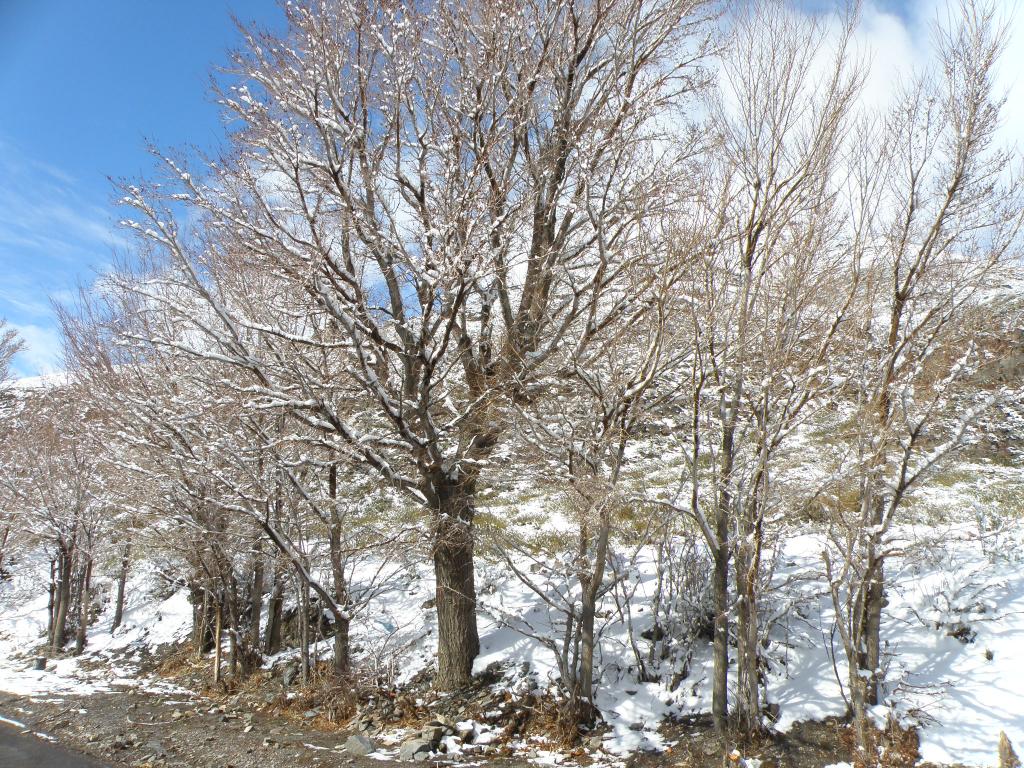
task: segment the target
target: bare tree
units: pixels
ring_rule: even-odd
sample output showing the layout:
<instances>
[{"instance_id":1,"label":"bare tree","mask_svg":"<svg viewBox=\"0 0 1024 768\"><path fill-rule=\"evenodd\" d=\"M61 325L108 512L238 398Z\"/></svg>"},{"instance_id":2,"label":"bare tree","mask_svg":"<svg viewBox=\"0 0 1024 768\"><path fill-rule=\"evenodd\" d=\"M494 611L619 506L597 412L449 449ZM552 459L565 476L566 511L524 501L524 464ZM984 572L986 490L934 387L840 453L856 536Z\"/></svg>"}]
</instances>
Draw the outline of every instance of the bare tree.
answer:
<instances>
[{"instance_id":1,"label":"bare tree","mask_svg":"<svg viewBox=\"0 0 1024 768\"><path fill-rule=\"evenodd\" d=\"M994 328L993 303L987 292L1018 253L1024 190L1012 167L1012 155L994 144L1002 103L993 86L994 69L1007 40L992 5L967 0L951 9L947 25L935 27L940 66L903 87L886 119L865 124L858 146L855 199L860 228L872 242L862 264L864 295L850 347L851 399L856 408L847 441L851 451L842 470L857 478L856 503L849 507L833 504L833 537L837 548L825 558L850 670L851 702L858 727L859 759L868 765L875 762L866 708L879 700L884 665L880 637L886 593L885 562L893 550L890 532L909 494L962 443L967 430L989 403L989 397L958 394L964 381L984 360L979 342L985 328Z\"/></svg>"},{"instance_id":2,"label":"bare tree","mask_svg":"<svg viewBox=\"0 0 1024 768\"><path fill-rule=\"evenodd\" d=\"M205 184L168 159L176 190L126 188L125 201L142 220L130 224L165 257L168 278L186 294L176 310L191 317L197 301L211 307L210 323L193 329L204 341L192 353L230 363L249 373L255 391L308 424L339 437L344 458L406 493L429 519L439 627L437 687L454 689L467 683L478 647L475 613L473 526L478 469L502 437L501 403L520 394L548 358L564 345L584 344L622 307L613 290L629 266L630 242L675 165L656 157L665 116L699 80L694 64L703 51L706 16L700 0L492 3L439 2L385 7L343 0L288 7L290 32L284 40L249 34L247 51L236 59L237 83L224 90L223 102L241 127L233 136L234 156L212 166ZM219 266L231 250L288 284L338 339L321 353L343 356L342 375L357 395L355 414L338 413L307 378L296 381L271 351L247 345L240 330L254 324L218 291ZM187 205L203 215L204 236L198 241L180 234L166 205ZM317 346L286 314L264 329L267 335Z\"/></svg>"},{"instance_id":3,"label":"bare tree","mask_svg":"<svg viewBox=\"0 0 1024 768\"><path fill-rule=\"evenodd\" d=\"M715 611L713 713L717 729L726 729L731 608L730 561L734 563L738 659L737 724L748 733L761 729L761 643L758 595L763 578L762 557L773 518L782 512L772 482L778 455L787 437L826 401L832 385L832 346L857 293L853 256L836 200L842 181L841 155L862 76L848 49L856 20L849 17L831 51L826 26L775 2L761 2L740 13L722 67L721 88L713 102L709 127L717 143L707 155L699 205L684 223L684 246L695 248L696 260L678 292L678 326L693 352L682 359L675 408L680 421L689 425L684 435L686 463L677 495L660 501L694 520L703 534L712 556Z\"/></svg>"}]
</instances>

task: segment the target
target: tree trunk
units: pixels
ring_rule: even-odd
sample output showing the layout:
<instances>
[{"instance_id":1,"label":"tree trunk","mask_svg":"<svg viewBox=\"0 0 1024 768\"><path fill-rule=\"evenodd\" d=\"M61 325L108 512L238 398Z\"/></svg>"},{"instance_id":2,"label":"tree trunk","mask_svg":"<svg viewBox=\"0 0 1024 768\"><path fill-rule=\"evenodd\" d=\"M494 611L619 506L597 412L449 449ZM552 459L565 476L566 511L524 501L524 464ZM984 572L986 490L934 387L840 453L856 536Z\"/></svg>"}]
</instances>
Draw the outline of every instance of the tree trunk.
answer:
<instances>
[{"instance_id":1,"label":"tree trunk","mask_svg":"<svg viewBox=\"0 0 1024 768\"><path fill-rule=\"evenodd\" d=\"M216 622L216 606L210 591L206 587L190 584L191 600L193 607L193 630L192 634L193 646L196 652L196 658L200 659L206 653L214 648L214 626Z\"/></svg>"},{"instance_id":2,"label":"tree trunk","mask_svg":"<svg viewBox=\"0 0 1024 768\"><path fill-rule=\"evenodd\" d=\"M57 559L53 558L50 562L50 578L48 602L48 611L47 642L52 647L55 624L57 592Z\"/></svg>"},{"instance_id":3,"label":"tree trunk","mask_svg":"<svg viewBox=\"0 0 1024 768\"><path fill-rule=\"evenodd\" d=\"M737 588L737 689L736 712L737 724L744 733L751 735L761 730L760 709L758 626L756 585L757 575L756 559L751 557L744 546L737 553L735 561Z\"/></svg>"},{"instance_id":4,"label":"tree trunk","mask_svg":"<svg viewBox=\"0 0 1024 768\"><path fill-rule=\"evenodd\" d=\"M582 591L580 626L581 646L579 669L576 679L575 718L579 724L589 725L593 722L596 712L593 702L594 695L593 686L595 651L596 647L595 624L597 600L603 581L607 558L607 551L610 532L610 523L603 514L596 544L592 572L581 575L580 580ZM586 533L583 537L585 547Z\"/></svg>"},{"instance_id":5,"label":"tree trunk","mask_svg":"<svg viewBox=\"0 0 1024 768\"><path fill-rule=\"evenodd\" d=\"M90 609L90 595L92 564L92 558L87 556L82 575L79 593L79 612L75 651L75 655L80 655L84 650L86 643Z\"/></svg>"},{"instance_id":6,"label":"tree trunk","mask_svg":"<svg viewBox=\"0 0 1024 768\"><path fill-rule=\"evenodd\" d=\"M310 674L310 648L309 613L310 607L308 582L300 572L298 576L300 593L298 603L299 619L300 663L300 680L303 685L309 684Z\"/></svg>"},{"instance_id":7,"label":"tree trunk","mask_svg":"<svg viewBox=\"0 0 1024 768\"><path fill-rule=\"evenodd\" d=\"M876 555L877 549L873 542L869 549L869 559L865 595L864 626L862 632L864 643L864 650L860 663L861 669L866 675L866 696L868 705L875 705L879 703L879 696L881 661L881 649L880 632L882 620L882 611L885 606L884 587L884 560Z\"/></svg>"},{"instance_id":8,"label":"tree trunk","mask_svg":"<svg viewBox=\"0 0 1024 768\"><path fill-rule=\"evenodd\" d=\"M712 575L714 608L715 612L713 646L713 674L712 711L715 728L718 733L724 733L728 726L728 681L729 659L729 552L722 544L713 551L714 566ZM728 534L727 523L717 525L719 542L724 542Z\"/></svg>"},{"instance_id":9,"label":"tree trunk","mask_svg":"<svg viewBox=\"0 0 1024 768\"><path fill-rule=\"evenodd\" d=\"M261 618L263 603L264 575L264 566L261 540L257 539L254 545L254 559L249 611L250 615L249 632L249 642L254 650L259 649L261 634Z\"/></svg>"},{"instance_id":10,"label":"tree trunk","mask_svg":"<svg viewBox=\"0 0 1024 768\"><path fill-rule=\"evenodd\" d=\"M850 701L853 718L853 727L856 751L853 764L859 768L869 768L877 764L877 755L875 751L872 727L868 714L868 682L860 673L855 665L850 665L849 675Z\"/></svg>"},{"instance_id":11,"label":"tree trunk","mask_svg":"<svg viewBox=\"0 0 1024 768\"><path fill-rule=\"evenodd\" d=\"M51 653L56 654L60 653L65 644L67 619L72 597L72 580L73 552L68 548L62 546L58 568L58 577L57 600L51 646Z\"/></svg>"},{"instance_id":12,"label":"tree trunk","mask_svg":"<svg viewBox=\"0 0 1024 768\"><path fill-rule=\"evenodd\" d=\"M438 690L457 690L465 687L471 682L473 661L479 652L479 638L476 619L474 563L473 504L473 486L471 482L455 483L444 477L436 479L434 487L438 495L438 507L434 522L433 558L436 583L436 606L438 625L437 675L434 684Z\"/></svg>"},{"instance_id":13,"label":"tree trunk","mask_svg":"<svg viewBox=\"0 0 1024 768\"><path fill-rule=\"evenodd\" d=\"M222 633L223 611L222 601L218 601L215 616L214 641L213 680L214 684L220 683L221 677Z\"/></svg>"},{"instance_id":14,"label":"tree trunk","mask_svg":"<svg viewBox=\"0 0 1024 768\"><path fill-rule=\"evenodd\" d=\"M0 530L0 578L2 578L4 571L5 554L10 533L10 526L4 526L2 530Z\"/></svg>"},{"instance_id":15,"label":"tree trunk","mask_svg":"<svg viewBox=\"0 0 1024 768\"><path fill-rule=\"evenodd\" d=\"M228 579L227 598L227 617L229 644L229 671L232 677L237 677L239 669L239 651L240 631L239 610L240 602L236 580L232 574Z\"/></svg>"},{"instance_id":16,"label":"tree trunk","mask_svg":"<svg viewBox=\"0 0 1024 768\"><path fill-rule=\"evenodd\" d=\"M330 558L333 578L334 602L339 610L332 610L335 628L334 641L334 668L338 678L347 678L350 674L350 635L349 596L344 567L344 554L342 548L342 520L337 504L337 465L332 463L329 473L329 493L332 500L329 538Z\"/></svg>"},{"instance_id":17,"label":"tree trunk","mask_svg":"<svg viewBox=\"0 0 1024 768\"><path fill-rule=\"evenodd\" d=\"M125 543L122 554L121 567L119 572L115 608L115 612L112 625L112 632L117 630L122 623L125 600L126 583L129 569L130 555L130 544Z\"/></svg>"},{"instance_id":18,"label":"tree trunk","mask_svg":"<svg viewBox=\"0 0 1024 768\"><path fill-rule=\"evenodd\" d=\"M731 487L735 456L735 414L740 395L741 386L737 384L731 400L723 398L720 404L724 425L721 442L721 463L719 471L714 523L716 541L713 547L714 566L713 585L715 608L715 620L713 650L713 689L712 712L716 732L724 735L728 726L729 566L731 551L729 540L730 516L734 502Z\"/></svg>"},{"instance_id":19,"label":"tree trunk","mask_svg":"<svg viewBox=\"0 0 1024 768\"><path fill-rule=\"evenodd\" d=\"M281 646L282 616L284 597L284 574L279 566L275 566L274 579L274 586L268 609L268 616L264 644L264 651L266 655L273 655L279 652Z\"/></svg>"}]
</instances>

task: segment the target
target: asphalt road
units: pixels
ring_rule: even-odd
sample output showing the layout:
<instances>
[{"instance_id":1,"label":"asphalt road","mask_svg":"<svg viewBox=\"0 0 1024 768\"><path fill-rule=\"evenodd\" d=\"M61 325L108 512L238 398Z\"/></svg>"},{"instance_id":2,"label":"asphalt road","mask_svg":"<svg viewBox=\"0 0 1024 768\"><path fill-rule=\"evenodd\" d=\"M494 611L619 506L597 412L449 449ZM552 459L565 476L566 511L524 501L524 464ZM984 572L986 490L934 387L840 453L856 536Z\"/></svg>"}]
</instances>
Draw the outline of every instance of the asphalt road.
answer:
<instances>
[{"instance_id":1,"label":"asphalt road","mask_svg":"<svg viewBox=\"0 0 1024 768\"><path fill-rule=\"evenodd\" d=\"M70 752L63 748L29 734L23 734L16 727L0 722L0 768L109 768L104 764L83 756Z\"/></svg>"}]
</instances>

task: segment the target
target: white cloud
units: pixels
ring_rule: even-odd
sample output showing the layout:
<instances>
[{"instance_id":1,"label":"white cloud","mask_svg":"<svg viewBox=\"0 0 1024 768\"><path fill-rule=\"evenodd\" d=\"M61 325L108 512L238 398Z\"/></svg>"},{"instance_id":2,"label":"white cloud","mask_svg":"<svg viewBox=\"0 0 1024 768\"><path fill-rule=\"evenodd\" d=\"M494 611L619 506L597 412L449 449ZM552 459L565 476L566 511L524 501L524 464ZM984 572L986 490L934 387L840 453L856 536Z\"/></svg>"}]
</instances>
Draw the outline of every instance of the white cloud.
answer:
<instances>
[{"instance_id":1,"label":"white cloud","mask_svg":"<svg viewBox=\"0 0 1024 768\"><path fill-rule=\"evenodd\" d=\"M62 369L62 350L60 336L54 328L31 324L11 324L25 343L25 348L13 360L13 369L15 376L20 377L52 374Z\"/></svg>"}]
</instances>

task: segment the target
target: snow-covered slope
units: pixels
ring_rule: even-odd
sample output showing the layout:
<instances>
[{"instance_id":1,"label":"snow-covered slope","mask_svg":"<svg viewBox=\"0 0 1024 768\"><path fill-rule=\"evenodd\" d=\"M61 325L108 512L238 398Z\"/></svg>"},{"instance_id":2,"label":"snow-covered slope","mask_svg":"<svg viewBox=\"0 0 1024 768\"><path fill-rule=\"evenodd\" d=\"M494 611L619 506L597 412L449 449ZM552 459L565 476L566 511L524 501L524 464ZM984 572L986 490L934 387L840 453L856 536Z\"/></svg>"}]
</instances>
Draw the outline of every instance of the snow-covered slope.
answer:
<instances>
[{"instance_id":1,"label":"snow-covered slope","mask_svg":"<svg viewBox=\"0 0 1024 768\"><path fill-rule=\"evenodd\" d=\"M880 719L890 714L921 726L921 757L935 763L993 764L999 732L1024 745L1024 670L1019 649L1024 641L1024 527L1011 519L999 525L970 505L978 489L962 485L938 493L929 503L967 508L975 522L905 528L900 533L915 545L891 562L884 637L888 662L889 700L875 711ZM130 652L185 640L192 614L184 590L170 592L142 562L130 580L124 626L111 634L112 606L108 603L90 631L86 656L56 661L47 672L31 672L32 649L41 644L46 622L45 562L25 558L0 590L0 689L26 695L92 692L116 684L159 685L157 681L138 681ZM604 600L598 665L601 677L596 704L611 728L603 747L621 755L633 749L669 746L657 727L664 717L709 710L711 655L705 641L695 644L686 677L671 691L668 677L657 683L641 682L621 596L631 594L632 636L644 654L651 647L642 635L654 624L649 607L657 573L654 551L646 547L615 563L621 586ZM840 681L847 675L840 642L832 640L833 612L822 573L820 535L810 529L788 538L776 561L772 602L777 607L768 650L768 700L779 707L778 729L786 730L799 721L843 714L845 707ZM516 564L533 582L529 587L503 563L482 558L479 567L481 652L475 669L501 663L507 685L527 683L544 692L558 676L555 648L542 640L558 635L560 616L538 592L552 600L579 587L558 573L525 560ZM353 640L364 662L390 666L399 681L408 680L433 662L434 638L433 579L427 566L409 566L391 577L388 590L368 604L355 619ZM316 649L322 656L331 653L329 640ZM279 663L288 651L266 664Z\"/></svg>"}]
</instances>

